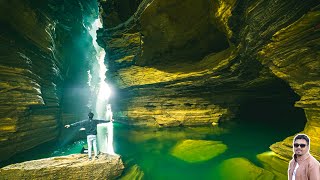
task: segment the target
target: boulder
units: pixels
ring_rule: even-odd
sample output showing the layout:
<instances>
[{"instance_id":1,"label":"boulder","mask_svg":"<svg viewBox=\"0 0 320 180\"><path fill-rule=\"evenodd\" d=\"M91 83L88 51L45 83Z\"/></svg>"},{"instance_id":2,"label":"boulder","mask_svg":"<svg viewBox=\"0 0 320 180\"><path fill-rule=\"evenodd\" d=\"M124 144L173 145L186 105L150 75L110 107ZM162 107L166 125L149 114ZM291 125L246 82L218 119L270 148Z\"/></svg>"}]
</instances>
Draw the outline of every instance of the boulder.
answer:
<instances>
[{"instance_id":1,"label":"boulder","mask_svg":"<svg viewBox=\"0 0 320 180\"><path fill-rule=\"evenodd\" d=\"M223 161L219 167L219 172L220 172L219 176L221 176L221 179L235 180L244 179L252 179L267 180L274 179L274 174L257 166L252 163L247 159L238 157L240 158L233 158Z\"/></svg>"},{"instance_id":2,"label":"boulder","mask_svg":"<svg viewBox=\"0 0 320 180\"><path fill-rule=\"evenodd\" d=\"M275 153L271 151L267 152L265 152L257 155L258 160L262 163L263 168L271 172L276 175L276 179L281 180L286 180L287 178L287 173L289 161L280 158L282 157L280 156Z\"/></svg>"},{"instance_id":3,"label":"boulder","mask_svg":"<svg viewBox=\"0 0 320 180\"><path fill-rule=\"evenodd\" d=\"M131 167L120 179L121 180L139 180L143 179L144 175L143 171L142 171L138 165L135 165Z\"/></svg>"},{"instance_id":4,"label":"boulder","mask_svg":"<svg viewBox=\"0 0 320 180\"><path fill-rule=\"evenodd\" d=\"M0 169L0 179L115 179L120 176L124 168L124 166L120 156L116 155L99 155L99 159L89 160L86 154L73 154L72 155L64 156L54 157L43 159L29 161L6 166Z\"/></svg>"},{"instance_id":5,"label":"boulder","mask_svg":"<svg viewBox=\"0 0 320 180\"><path fill-rule=\"evenodd\" d=\"M227 147L227 146L220 141L216 141L198 140L184 140L176 145L172 150L171 153L174 156L185 161L192 163L206 161L215 157L221 154L226 151Z\"/></svg>"}]
</instances>

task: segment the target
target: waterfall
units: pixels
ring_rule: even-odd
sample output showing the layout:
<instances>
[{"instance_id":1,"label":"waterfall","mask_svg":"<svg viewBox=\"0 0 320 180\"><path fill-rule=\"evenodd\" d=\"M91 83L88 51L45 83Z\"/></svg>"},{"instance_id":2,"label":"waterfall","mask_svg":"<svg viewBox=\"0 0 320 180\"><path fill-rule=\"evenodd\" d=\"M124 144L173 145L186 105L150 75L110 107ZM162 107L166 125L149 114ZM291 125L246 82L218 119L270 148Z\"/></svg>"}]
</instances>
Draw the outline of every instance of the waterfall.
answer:
<instances>
[{"instance_id":1,"label":"waterfall","mask_svg":"<svg viewBox=\"0 0 320 180\"><path fill-rule=\"evenodd\" d=\"M113 145L113 130L112 115L111 104L109 104L109 98L111 94L111 91L109 86L105 80L106 76L107 68L104 61L107 56L105 50L98 45L96 41L97 37L96 31L100 28L102 28L102 25L100 19L96 19L89 30L89 33L92 37L92 42L96 51L96 55L93 66L97 66L98 68L99 82L95 84L91 79L95 76L92 74L97 72L88 71L88 84L90 88L91 94L95 96L95 107L93 106L94 102L92 96L90 100L88 106L90 109L94 109L95 115L94 119L105 120L110 120L110 122L108 123L99 124L97 129L98 133L98 147L101 152L110 154L114 154Z\"/></svg>"}]
</instances>

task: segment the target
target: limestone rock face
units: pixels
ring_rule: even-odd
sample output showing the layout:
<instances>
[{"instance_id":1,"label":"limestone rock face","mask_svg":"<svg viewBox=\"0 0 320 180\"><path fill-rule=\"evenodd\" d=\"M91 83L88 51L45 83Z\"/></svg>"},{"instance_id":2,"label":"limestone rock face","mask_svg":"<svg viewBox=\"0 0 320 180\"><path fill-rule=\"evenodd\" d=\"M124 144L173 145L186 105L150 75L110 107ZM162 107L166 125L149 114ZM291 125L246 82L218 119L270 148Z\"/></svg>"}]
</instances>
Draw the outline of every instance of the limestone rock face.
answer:
<instances>
[{"instance_id":1,"label":"limestone rock face","mask_svg":"<svg viewBox=\"0 0 320 180\"><path fill-rule=\"evenodd\" d=\"M214 19L210 19L212 12L213 5L210 1L202 0L197 1L189 0L182 1L180 0L156 0L149 4L142 13L139 21L140 21L142 40L142 54L141 58L137 59L137 64L142 65L159 64L163 64L174 59L176 63L180 61L183 62L190 60L198 61L198 58L209 53L219 52L229 47L227 39L224 33L220 31L214 23Z\"/></svg>"},{"instance_id":2,"label":"limestone rock face","mask_svg":"<svg viewBox=\"0 0 320 180\"><path fill-rule=\"evenodd\" d=\"M320 125L319 100L319 1L311 0L307 3L297 0L290 1L238 0L195 1L191 0L112 0L108 1L100 0L100 10L104 25L98 32L98 43L104 47L108 55L108 79L113 84L115 92L113 102L115 119L124 123L134 125L161 126L181 126L214 124L232 119L240 114L241 109L247 102L261 99L265 102L282 98L304 110L307 120L303 132L308 134L312 140L311 151L319 160L320 156L319 129ZM96 11L93 4L97 1L83 1L79 0L57 1L45 0L40 2L32 0L14 0L12 1L0 1L0 48L1 101L0 112L0 160L5 159L14 154L55 138L64 121L74 120L77 115L83 113L87 102L87 71L92 59L95 55L87 29ZM272 146L272 150L287 158L291 157L291 142L289 138ZM293 90L294 94L287 95L289 90ZM296 94L300 99L291 98Z\"/></svg>"},{"instance_id":3,"label":"limestone rock face","mask_svg":"<svg viewBox=\"0 0 320 180\"><path fill-rule=\"evenodd\" d=\"M185 118L178 118L188 116L187 113L179 112L181 116L177 116L169 110L185 109L190 112L194 110L199 112L199 116L205 117L210 114L211 122L232 118L237 111L240 103L251 95L248 91L275 82L276 76L266 67L262 66L256 58L259 49L265 42L260 39L248 38L259 34L262 24L257 29L253 28L249 32L245 27L249 27L257 21L252 16L256 15L254 10L250 15L243 12L246 8L251 9L259 4L257 11L261 10L263 6L269 6L258 1L245 6L241 2L237 6L235 1L218 1L211 4L206 1L195 2L183 1L142 1L135 14L125 22L113 28L100 30L99 37L99 42L108 51L110 60L109 65L110 80L118 87L117 103L119 107L118 119L128 118L128 124L134 124L138 119L137 113L144 116L147 121L138 123L153 125L161 124L176 125L184 125ZM274 29L263 38L268 40L275 31L282 28L282 24L274 24ZM168 123L163 123L159 115L165 116L167 114ZM184 10L178 12L176 4L183 4ZM305 12L308 7L301 7L300 15ZM169 101L172 106L168 108L163 101ZM244 27L237 26L239 22L246 23ZM185 106L181 101L191 101L186 103L192 106ZM281 12L287 11L288 6L284 6ZM241 36L246 38L250 43L241 40ZM197 44L196 38L200 38L201 43ZM196 104L203 107L200 109L196 108ZM228 40L227 44L223 45L224 40ZM212 110L220 113L209 113ZM270 3L271 8L276 5ZM291 22L297 17L292 17ZM228 93L236 91L240 93ZM204 110L208 113L200 113ZM178 122L172 122L173 118ZM243 16L248 17L246 21ZM218 49L209 49L215 47ZM201 39L204 34L205 38Z\"/></svg>"},{"instance_id":4,"label":"limestone rock face","mask_svg":"<svg viewBox=\"0 0 320 180\"><path fill-rule=\"evenodd\" d=\"M282 29L273 35L272 40L269 44L265 45L263 49L259 52L261 62L270 68L274 74L288 82L294 91L300 95L301 99L295 103L295 106L303 108L307 117L308 121L302 133L307 134L311 139L311 153L315 155L317 159L320 159L320 139L319 135L320 131L320 95L320 60L318 47L320 46L320 35L319 31L320 17L320 10L316 8L306 14L288 27ZM271 149L285 157L291 158L292 154L292 137L283 143L279 143L271 146Z\"/></svg>"},{"instance_id":5,"label":"limestone rock face","mask_svg":"<svg viewBox=\"0 0 320 180\"><path fill-rule=\"evenodd\" d=\"M136 11L142 0L120 0L122 1L116 0L110 0L106 1L100 1L99 6L101 7L100 10L103 22L106 27L111 28L116 26L124 22L132 16Z\"/></svg>"},{"instance_id":6,"label":"limestone rock face","mask_svg":"<svg viewBox=\"0 0 320 180\"><path fill-rule=\"evenodd\" d=\"M174 7L181 1L151 1L153 2L143 1L134 15L120 26L100 31L99 36L100 45L105 46L110 58L109 68L110 80L116 84L117 100L115 104L122 110L115 114L117 120L129 124L156 126L166 126L195 125L216 123L221 120L233 118L238 105L234 99L238 98L238 95L226 97L227 95L220 91L211 92L211 83L205 82L212 72L220 70L233 58L234 48L206 58L202 63L195 63L191 61L207 52L214 52L229 47L226 42L221 47L216 45L212 46L209 42L219 42L227 40L225 36L208 17L202 20L203 8L206 10L207 16L211 15L208 6L207 1L203 1L199 4L189 1L183 3L187 11L179 11L183 14L176 14ZM199 32L195 27L188 27L201 19ZM218 77L211 77L209 81L218 82L212 86L220 85ZM204 37L210 31L214 32L210 38ZM174 20L184 16L185 18L176 23ZM186 34L181 32L188 28L190 32ZM193 41L199 42L195 46L191 45ZM210 65L214 70L205 68ZM161 23L161 28L154 25ZM194 16L193 22L188 21ZM200 35L202 40L196 40ZM176 61L180 61L176 64L172 64ZM117 106L113 109L117 112ZM197 49L202 49L201 53ZM226 107L227 102L230 106ZM148 67L140 65L148 65Z\"/></svg>"},{"instance_id":7,"label":"limestone rock face","mask_svg":"<svg viewBox=\"0 0 320 180\"><path fill-rule=\"evenodd\" d=\"M303 108L307 119L303 132L308 134L314 142L311 147L311 152L319 159L320 140L318 135L320 126L319 111L319 48L319 1L313 0L306 3L299 1L265 1L261 0L247 1L228 0L210 1L186 1L146 0L141 2L136 11L131 17L109 28L101 29L98 37L100 45L104 46L109 55L109 78L117 92L114 110L115 119L128 124L154 126L177 126L218 123L236 117L246 102L262 99L267 102L285 97L290 100L286 102L298 108ZM291 157L291 140L285 140L271 147L271 149L285 158ZM103 13L111 9L115 11L114 6L102 7ZM286 86L287 90L281 90L281 86ZM293 94L287 94L293 90Z\"/></svg>"},{"instance_id":8,"label":"limestone rock face","mask_svg":"<svg viewBox=\"0 0 320 180\"><path fill-rule=\"evenodd\" d=\"M20 152L56 138L59 132L59 128L63 120L74 120L77 113L64 107L62 112L62 107L73 105L75 111L77 109L81 110L85 109L86 99L75 90L87 88L86 81L88 61L88 54L90 54L92 44L88 38L88 33L84 26L87 21L83 22L83 17L88 13L94 12L93 5L89 3L84 3L80 5L77 1L60 2L47 0L41 2L30 0L0 1L0 23L1 27L0 40L0 74L1 78L0 85L0 99L2 103L0 107L0 160L6 159L16 153ZM79 53L81 45L86 47L86 53ZM73 100L77 96L77 103ZM88 15L87 19L93 18Z\"/></svg>"},{"instance_id":9,"label":"limestone rock face","mask_svg":"<svg viewBox=\"0 0 320 180\"><path fill-rule=\"evenodd\" d=\"M124 168L123 164L119 156L115 155L99 155L99 159L89 161L87 155L81 154L75 154L73 155L63 156L44 159L29 161L21 163L9 165L0 169L0 179L115 179L120 176Z\"/></svg>"}]
</instances>

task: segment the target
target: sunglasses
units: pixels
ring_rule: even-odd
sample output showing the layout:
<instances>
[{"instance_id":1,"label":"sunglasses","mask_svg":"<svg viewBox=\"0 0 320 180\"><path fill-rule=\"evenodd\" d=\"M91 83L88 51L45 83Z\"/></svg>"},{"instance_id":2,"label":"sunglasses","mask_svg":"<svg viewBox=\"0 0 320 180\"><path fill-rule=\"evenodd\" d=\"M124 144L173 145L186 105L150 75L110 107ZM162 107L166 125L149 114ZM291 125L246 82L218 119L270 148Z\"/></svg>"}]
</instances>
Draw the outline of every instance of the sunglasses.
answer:
<instances>
[{"instance_id":1,"label":"sunglasses","mask_svg":"<svg viewBox=\"0 0 320 180\"><path fill-rule=\"evenodd\" d=\"M303 148L307 145L306 144L302 144L294 143L294 147L297 148L300 146L302 148Z\"/></svg>"}]
</instances>

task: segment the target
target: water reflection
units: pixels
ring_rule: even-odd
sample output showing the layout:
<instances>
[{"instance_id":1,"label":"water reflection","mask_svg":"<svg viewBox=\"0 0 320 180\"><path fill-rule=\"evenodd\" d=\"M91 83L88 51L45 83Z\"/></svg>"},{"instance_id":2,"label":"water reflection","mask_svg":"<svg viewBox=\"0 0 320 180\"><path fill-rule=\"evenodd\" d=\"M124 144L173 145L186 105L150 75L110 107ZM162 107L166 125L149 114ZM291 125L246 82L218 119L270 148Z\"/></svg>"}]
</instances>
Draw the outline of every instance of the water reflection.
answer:
<instances>
[{"instance_id":1,"label":"water reflection","mask_svg":"<svg viewBox=\"0 0 320 180\"><path fill-rule=\"evenodd\" d=\"M286 170L288 163L280 159L273 153L269 151L269 146L274 143L282 140L294 132L280 130L260 124L227 124L223 126L207 127L189 127L167 128L138 128L130 127L115 123L110 123L113 129L108 129L109 133L114 133L113 142L114 151L121 156L126 168L122 178L125 179L223 179L255 179L259 178L266 179L286 179ZM81 140L61 147L58 142L51 142L51 144L42 145L32 150L16 156L6 163L22 162L26 160L42 158L46 157L66 155L80 152L85 142Z\"/></svg>"},{"instance_id":2,"label":"water reflection","mask_svg":"<svg viewBox=\"0 0 320 180\"><path fill-rule=\"evenodd\" d=\"M143 179L245 179L256 179L260 178L265 179L287 179L286 174L287 162L280 159L274 154L269 152L269 146L274 143L282 140L291 134L291 132L277 131L273 128L262 125L249 123L251 124L226 124L225 126L205 127L185 127L162 129L152 129L134 128L118 125L115 132L115 149L116 153L121 155L126 165L126 169L123 177L139 177L143 175ZM272 168L271 164L276 164L278 168Z\"/></svg>"}]
</instances>

